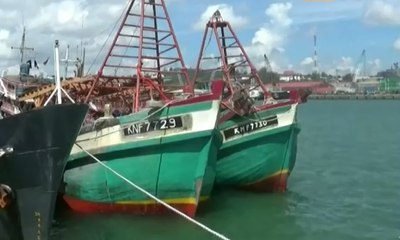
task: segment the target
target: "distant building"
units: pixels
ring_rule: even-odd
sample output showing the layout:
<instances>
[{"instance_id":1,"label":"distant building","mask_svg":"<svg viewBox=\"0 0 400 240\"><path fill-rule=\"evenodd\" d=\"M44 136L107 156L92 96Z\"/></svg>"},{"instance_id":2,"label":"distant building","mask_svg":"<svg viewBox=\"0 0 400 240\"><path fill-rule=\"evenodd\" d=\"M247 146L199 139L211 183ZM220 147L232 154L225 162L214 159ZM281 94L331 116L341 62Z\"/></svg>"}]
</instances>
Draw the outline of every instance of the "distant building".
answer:
<instances>
[{"instance_id":1,"label":"distant building","mask_svg":"<svg viewBox=\"0 0 400 240\"><path fill-rule=\"evenodd\" d=\"M295 73L295 72L291 70L286 70L288 71L284 71L282 75L280 76L279 80L282 81L288 82L293 81L300 81L305 79L303 75L299 73Z\"/></svg>"},{"instance_id":2,"label":"distant building","mask_svg":"<svg viewBox=\"0 0 400 240\"><path fill-rule=\"evenodd\" d=\"M281 82L276 84L276 88L280 88L279 89L284 91L297 90L308 90L312 92L312 94L332 94L335 90L335 88L331 85L330 84L319 81L294 81L292 82ZM272 85L270 84L265 85L268 89L272 89Z\"/></svg>"},{"instance_id":3,"label":"distant building","mask_svg":"<svg viewBox=\"0 0 400 240\"><path fill-rule=\"evenodd\" d=\"M395 76L393 77L387 77L379 81L379 87L378 87L380 92L395 93L400 93L400 77Z\"/></svg>"},{"instance_id":4,"label":"distant building","mask_svg":"<svg viewBox=\"0 0 400 240\"><path fill-rule=\"evenodd\" d=\"M357 83L358 90L359 92L368 93L375 93L379 91L379 83L378 79L370 78L370 79L358 82Z\"/></svg>"},{"instance_id":5,"label":"distant building","mask_svg":"<svg viewBox=\"0 0 400 240\"><path fill-rule=\"evenodd\" d=\"M334 88L334 93L338 94L343 93L348 93L346 94L352 93L356 93L357 89L357 85L356 84L352 82L334 81L335 82L331 82L331 84Z\"/></svg>"}]
</instances>

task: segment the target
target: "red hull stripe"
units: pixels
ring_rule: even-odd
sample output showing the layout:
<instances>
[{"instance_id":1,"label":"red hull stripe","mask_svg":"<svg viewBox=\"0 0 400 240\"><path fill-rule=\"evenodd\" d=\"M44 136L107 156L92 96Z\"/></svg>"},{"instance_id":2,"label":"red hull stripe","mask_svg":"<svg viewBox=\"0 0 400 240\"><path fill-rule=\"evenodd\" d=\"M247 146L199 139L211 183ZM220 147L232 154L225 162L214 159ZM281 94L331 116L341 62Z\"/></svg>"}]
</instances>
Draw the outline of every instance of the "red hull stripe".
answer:
<instances>
[{"instance_id":1,"label":"red hull stripe","mask_svg":"<svg viewBox=\"0 0 400 240\"><path fill-rule=\"evenodd\" d=\"M257 192L285 192L287 188L287 184L289 173L286 171L284 171L280 173L264 179L264 180L259 181L245 186L241 186L241 188Z\"/></svg>"},{"instance_id":2,"label":"red hull stripe","mask_svg":"<svg viewBox=\"0 0 400 240\"><path fill-rule=\"evenodd\" d=\"M90 202L78 199L65 195L64 199L70 208L74 211L82 213L126 213L138 215L159 215L172 214L174 213L162 205L157 203L117 203L119 204L112 203L102 203ZM172 203L168 204L175 208L189 216L194 217L196 213L197 204L191 203Z\"/></svg>"}]
</instances>

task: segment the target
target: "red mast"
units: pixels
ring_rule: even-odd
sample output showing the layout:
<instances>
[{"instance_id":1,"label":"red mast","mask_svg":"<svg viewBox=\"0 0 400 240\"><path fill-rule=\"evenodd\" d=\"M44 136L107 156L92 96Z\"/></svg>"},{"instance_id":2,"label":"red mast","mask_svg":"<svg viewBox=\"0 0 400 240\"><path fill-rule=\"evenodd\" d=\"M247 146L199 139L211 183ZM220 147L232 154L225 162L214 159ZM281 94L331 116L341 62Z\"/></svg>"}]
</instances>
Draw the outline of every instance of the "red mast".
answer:
<instances>
[{"instance_id":1,"label":"red mast","mask_svg":"<svg viewBox=\"0 0 400 240\"><path fill-rule=\"evenodd\" d=\"M153 94L152 89L157 91L161 99L168 100L163 92L190 85L188 74L182 56L166 7L164 0L131 0L111 46L101 66L85 99L86 103L92 98L99 95L99 91L110 86L114 89L112 93L126 93L127 91L132 94L133 89L133 112L139 111L143 90L150 90L150 94Z\"/></svg>"},{"instance_id":2,"label":"red mast","mask_svg":"<svg viewBox=\"0 0 400 240\"><path fill-rule=\"evenodd\" d=\"M268 92L260 78L255 68L233 30L229 22L223 20L223 19L218 9L207 23L205 29L195 73L194 81L198 80L199 72L214 72L221 69L224 80L231 94L233 94L235 90L235 86L239 84L240 85L250 82L249 86L259 85L266 96ZM211 47L211 41L213 36L216 43L213 47L217 47L218 52L217 56L211 55L206 56L206 50ZM208 62L208 68L206 67L207 63L205 61L214 60L214 64ZM216 67L215 60L220 61L220 65Z\"/></svg>"}]
</instances>

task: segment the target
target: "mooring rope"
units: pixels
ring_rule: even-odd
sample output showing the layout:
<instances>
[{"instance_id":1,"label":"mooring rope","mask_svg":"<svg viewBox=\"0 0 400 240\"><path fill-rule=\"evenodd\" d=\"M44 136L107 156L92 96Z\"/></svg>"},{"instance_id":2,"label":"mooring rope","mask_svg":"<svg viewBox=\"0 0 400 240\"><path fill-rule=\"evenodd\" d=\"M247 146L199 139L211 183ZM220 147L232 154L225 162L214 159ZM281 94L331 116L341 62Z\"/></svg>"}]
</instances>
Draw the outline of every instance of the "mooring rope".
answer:
<instances>
[{"instance_id":1,"label":"mooring rope","mask_svg":"<svg viewBox=\"0 0 400 240\"><path fill-rule=\"evenodd\" d=\"M89 152L84 149L77 143L74 144L78 147L89 156L101 165L132 186L148 196L149 197L167 208L172 211L184 218L190 222L196 225L217 237L224 240L230 240L227 237L213 230L205 225L201 223L181 212L175 208L154 196L153 195L134 183L117 172L102 162L97 158Z\"/></svg>"}]
</instances>

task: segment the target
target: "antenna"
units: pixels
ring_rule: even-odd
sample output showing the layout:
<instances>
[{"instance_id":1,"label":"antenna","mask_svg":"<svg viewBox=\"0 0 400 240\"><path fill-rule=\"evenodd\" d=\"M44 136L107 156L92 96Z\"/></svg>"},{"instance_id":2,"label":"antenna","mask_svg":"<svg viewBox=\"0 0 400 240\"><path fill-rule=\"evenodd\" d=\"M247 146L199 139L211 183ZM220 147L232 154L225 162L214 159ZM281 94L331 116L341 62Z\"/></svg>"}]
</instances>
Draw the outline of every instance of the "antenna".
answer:
<instances>
[{"instance_id":1,"label":"antenna","mask_svg":"<svg viewBox=\"0 0 400 240\"><path fill-rule=\"evenodd\" d=\"M83 48L83 53L82 57L80 61L78 59L78 61L77 68L78 66L77 73L77 77L82 77L84 73L85 59L85 48Z\"/></svg>"},{"instance_id":2,"label":"antenna","mask_svg":"<svg viewBox=\"0 0 400 240\"><path fill-rule=\"evenodd\" d=\"M69 59L69 45L67 45L67 47L65 59L62 59L61 61L65 66L64 80L68 79L67 78L68 70L69 63L76 64L80 62L77 60L73 60Z\"/></svg>"},{"instance_id":3,"label":"antenna","mask_svg":"<svg viewBox=\"0 0 400 240\"><path fill-rule=\"evenodd\" d=\"M317 55L317 37L315 33L314 35L314 60L313 58L314 62L314 72L317 73L318 73Z\"/></svg>"},{"instance_id":4,"label":"antenna","mask_svg":"<svg viewBox=\"0 0 400 240\"><path fill-rule=\"evenodd\" d=\"M35 50L33 49L35 48L25 47L25 34L26 30L24 25L23 29L23 33L21 41L21 43L20 47L13 47L12 45L11 49L14 50L20 50L20 63L22 64L24 61L24 51L28 50L33 51Z\"/></svg>"},{"instance_id":5,"label":"antenna","mask_svg":"<svg viewBox=\"0 0 400 240\"><path fill-rule=\"evenodd\" d=\"M72 103L76 103L74 101L62 87L61 85L60 74L60 70L59 61L60 63L59 56L59 41L57 40L55 40L54 53L54 59L55 65L54 63L55 71L55 88L51 95L49 97L44 104L44 106L46 106L55 94L57 91L57 100L56 104L62 104L62 92L67 96Z\"/></svg>"},{"instance_id":6,"label":"antenna","mask_svg":"<svg viewBox=\"0 0 400 240\"><path fill-rule=\"evenodd\" d=\"M82 13L81 31L81 39L80 43L81 51L80 55L82 56L83 54L83 36L84 22L84 17Z\"/></svg>"}]
</instances>

